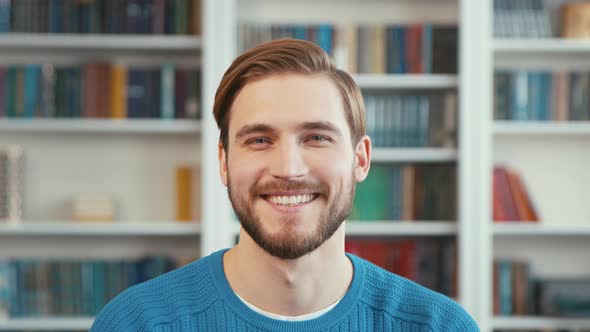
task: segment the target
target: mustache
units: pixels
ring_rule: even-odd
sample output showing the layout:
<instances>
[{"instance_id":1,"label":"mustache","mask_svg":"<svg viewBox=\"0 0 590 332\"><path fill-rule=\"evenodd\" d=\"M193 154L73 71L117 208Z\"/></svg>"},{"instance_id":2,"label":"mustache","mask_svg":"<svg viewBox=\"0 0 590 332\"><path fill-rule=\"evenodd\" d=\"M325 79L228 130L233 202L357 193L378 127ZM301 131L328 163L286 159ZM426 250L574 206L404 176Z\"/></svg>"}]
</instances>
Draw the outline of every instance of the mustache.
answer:
<instances>
[{"instance_id":1,"label":"mustache","mask_svg":"<svg viewBox=\"0 0 590 332\"><path fill-rule=\"evenodd\" d=\"M258 184L251 189L251 195L254 197L262 195L269 192L286 191L302 191L318 193L318 194L326 196L329 192L329 187L325 183L317 182L304 181L282 180L275 180L275 181Z\"/></svg>"}]
</instances>

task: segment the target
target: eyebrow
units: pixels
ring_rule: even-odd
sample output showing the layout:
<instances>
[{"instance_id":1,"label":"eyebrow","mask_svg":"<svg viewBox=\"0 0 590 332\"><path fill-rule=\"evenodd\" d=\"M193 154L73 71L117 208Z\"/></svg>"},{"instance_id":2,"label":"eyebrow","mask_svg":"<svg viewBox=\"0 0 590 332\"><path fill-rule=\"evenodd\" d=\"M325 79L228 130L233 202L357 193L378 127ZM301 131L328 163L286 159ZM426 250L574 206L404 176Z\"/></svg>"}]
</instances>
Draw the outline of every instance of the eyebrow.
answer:
<instances>
[{"instance_id":1,"label":"eyebrow","mask_svg":"<svg viewBox=\"0 0 590 332\"><path fill-rule=\"evenodd\" d=\"M318 130L327 131L339 136L343 136L341 132L335 125L330 122L326 121L318 121L314 122L304 122L297 127L301 130Z\"/></svg>"},{"instance_id":2,"label":"eyebrow","mask_svg":"<svg viewBox=\"0 0 590 332\"><path fill-rule=\"evenodd\" d=\"M245 125L239 129L239 130L236 134L235 141L239 140L244 137L253 133L264 132L271 132L273 133L277 131L275 128L269 125L265 124L252 124L248 125Z\"/></svg>"},{"instance_id":3,"label":"eyebrow","mask_svg":"<svg viewBox=\"0 0 590 332\"><path fill-rule=\"evenodd\" d=\"M259 123L257 124L253 124L245 125L239 129L235 136L235 140L237 141L253 133L267 132L270 133L276 133L277 129L270 125L266 124ZM312 121L310 122L304 122L298 125L297 128L299 130L319 130L331 132L335 135L342 136L341 132L335 125L330 122L326 121Z\"/></svg>"}]
</instances>

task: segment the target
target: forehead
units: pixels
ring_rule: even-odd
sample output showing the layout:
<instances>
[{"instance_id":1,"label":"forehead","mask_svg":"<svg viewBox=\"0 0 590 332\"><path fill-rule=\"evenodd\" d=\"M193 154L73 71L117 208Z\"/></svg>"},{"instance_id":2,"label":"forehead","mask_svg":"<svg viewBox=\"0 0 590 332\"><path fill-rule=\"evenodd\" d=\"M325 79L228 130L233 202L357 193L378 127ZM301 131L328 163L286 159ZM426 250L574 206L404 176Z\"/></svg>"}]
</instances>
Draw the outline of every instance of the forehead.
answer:
<instances>
[{"instance_id":1,"label":"forehead","mask_svg":"<svg viewBox=\"0 0 590 332\"><path fill-rule=\"evenodd\" d=\"M313 121L328 121L340 128L343 134L348 134L349 130L346 119L342 98L338 89L332 80L324 75L308 75L287 74L283 75L277 75L247 83L237 95L230 112L229 127L229 133L231 137L241 126L257 123L263 123L279 128L295 127L298 123Z\"/></svg>"}]
</instances>

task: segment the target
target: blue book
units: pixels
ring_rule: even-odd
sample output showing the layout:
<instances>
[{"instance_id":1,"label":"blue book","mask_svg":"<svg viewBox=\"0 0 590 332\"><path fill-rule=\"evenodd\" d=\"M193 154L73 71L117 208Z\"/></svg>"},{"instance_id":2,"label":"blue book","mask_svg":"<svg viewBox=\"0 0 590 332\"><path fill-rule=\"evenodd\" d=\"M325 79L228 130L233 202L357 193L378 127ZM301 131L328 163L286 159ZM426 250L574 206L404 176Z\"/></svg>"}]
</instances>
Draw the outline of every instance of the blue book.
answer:
<instances>
[{"instance_id":1,"label":"blue book","mask_svg":"<svg viewBox=\"0 0 590 332\"><path fill-rule=\"evenodd\" d=\"M500 302L500 313L503 315L512 315L513 312L512 307L512 263L507 261L499 262L499 280Z\"/></svg>"},{"instance_id":2,"label":"blue book","mask_svg":"<svg viewBox=\"0 0 590 332\"><path fill-rule=\"evenodd\" d=\"M553 92L552 83L552 74L548 72L541 72L541 92L540 96L541 98L540 103L541 107L540 112L540 120L547 121L551 120L551 105L553 104L552 97L552 90Z\"/></svg>"},{"instance_id":3,"label":"blue book","mask_svg":"<svg viewBox=\"0 0 590 332\"><path fill-rule=\"evenodd\" d=\"M160 117L163 119L174 119L175 115L175 67L173 63L166 63L162 65L161 76L161 90L160 94L161 96Z\"/></svg>"},{"instance_id":4,"label":"blue book","mask_svg":"<svg viewBox=\"0 0 590 332\"><path fill-rule=\"evenodd\" d=\"M2 118L6 116L6 103L5 101L7 97L6 95L7 93L7 76L8 69L6 68L0 68L0 118Z\"/></svg>"},{"instance_id":5,"label":"blue book","mask_svg":"<svg viewBox=\"0 0 590 332\"><path fill-rule=\"evenodd\" d=\"M406 49L406 27L397 26L393 28L394 30L394 48L396 54L394 58L395 59L394 68L394 73L403 74L407 72Z\"/></svg>"},{"instance_id":6,"label":"blue book","mask_svg":"<svg viewBox=\"0 0 590 332\"><path fill-rule=\"evenodd\" d=\"M61 32L61 17L62 5L62 1L58 0L50 0L49 19L49 32L53 33L57 33Z\"/></svg>"},{"instance_id":7,"label":"blue book","mask_svg":"<svg viewBox=\"0 0 590 332\"><path fill-rule=\"evenodd\" d=\"M10 261L0 261L0 317L8 317L10 313L11 293L10 275L11 271L10 266Z\"/></svg>"},{"instance_id":8,"label":"blue book","mask_svg":"<svg viewBox=\"0 0 590 332\"><path fill-rule=\"evenodd\" d=\"M333 28L331 25L323 24L317 28L316 37L316 42L324 51L330 55L333 55Z\"/></svg>"},{"instance_id":9,"label":"blue book","mask_svg":"<svg viewBox=\"0 0 590 332\"><path fill-rule=\"evenodd\" d=\"M6 33L11 31L11 13L10 15L11 9L11 5L10 0L0 0L0 33Z\"/></svg>"},{"instance_id":10,"label":"blue book","mask_svg":"<svg viewBox=\"0 0 590 332\"><path fill-rule=\"evenodd\" d=\"M518 121L527 120L528 116L528 106L529 102L528 97L528 77L527 72L521 71L514 72L512 77L511 100L511 119Z\"/></svg>"},{"instance_id":11,"label":"blue book","mask_svg":"<svg viewBox=\"0 0 590 332\"><path fill-rule=\"evenodd\" d=\"M427 74L432 73L432 25L430 24L423 24L422 45L422 63L423 73Z\"/></svg>"},{"instance_id":12,"label":"blue book","mask_svg":"<svg viewBox=\"0 0 590 332\"><path fill-rule=\"evenodd\" d=\"M307 30L305 26L303 25L298 25L294 26L294 38L296 39L307 40Z\"/></svg>"},{"instance_id":13,"label":"blue book","mask_svg":"<svg viewBox=\"0 0 590 332\"><path fill-rule=\"evenodd\" d=\"M26 65L24 71L24 118L32 118L35 116L37 107L39 103L39 89L41 73L41 65Z\"/></svg>"}]
</instances>

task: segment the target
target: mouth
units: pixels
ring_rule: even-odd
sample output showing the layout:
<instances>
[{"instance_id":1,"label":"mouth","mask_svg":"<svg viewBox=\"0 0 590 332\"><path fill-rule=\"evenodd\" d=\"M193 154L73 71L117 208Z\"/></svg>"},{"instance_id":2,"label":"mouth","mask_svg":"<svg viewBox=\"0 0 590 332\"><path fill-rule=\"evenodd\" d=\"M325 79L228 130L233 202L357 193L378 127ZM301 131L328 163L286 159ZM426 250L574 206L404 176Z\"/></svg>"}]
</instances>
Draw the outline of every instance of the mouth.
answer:
<instances>
[{"instance_id":1,"label":"mouth","mask_svg":"<svg viewBox=\"0 0 590 332\"><path fill-rule=\"evenodd\" d=\"M303 205L308 204L315 200L319 197L319 193L307 193L305 194L269 194L261 195L262 198L273 205L290 207L291 206L299 206Z\"/></svg>"}]
</instances>

